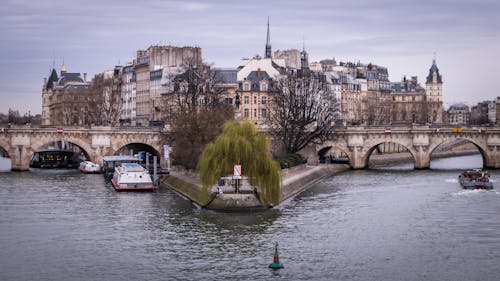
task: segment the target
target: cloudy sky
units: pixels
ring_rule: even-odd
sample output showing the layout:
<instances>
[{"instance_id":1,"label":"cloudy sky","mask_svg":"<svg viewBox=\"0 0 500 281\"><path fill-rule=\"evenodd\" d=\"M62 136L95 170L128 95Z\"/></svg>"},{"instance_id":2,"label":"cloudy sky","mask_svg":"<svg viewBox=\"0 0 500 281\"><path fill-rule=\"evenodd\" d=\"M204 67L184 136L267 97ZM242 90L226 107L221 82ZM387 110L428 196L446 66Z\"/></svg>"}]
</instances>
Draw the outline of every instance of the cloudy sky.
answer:
<instances>
[{"instance_id":1,"label":"cloudy sky","mask_svg":"<svg viewBox=\"0 0 500 281\"><path fill-rule=\"evenodd\" d=\"M48 77L54 59L58 72L63 59L69 72L87 72L91 78L94 74L113 68L116 64L131 61L137 49L144 49L153 44L201 47L205 61L220 67L236 67L242 57L251 57L257 54L263 55L266 35L267 16L270 16L272 49L301 49L303 38L311 61L334 57L338 61L369 62L388 67L390 81L400 81L403 76L417 76L423 83L435 54L444 82L444 100L446 104L457 102L476 103L483 100L491 100L500 95L496 82L500 60L500 2L496 0L426 0L298 1L226 1L112 0L2 0L0 7L0 96L0 112L6 112L10 108L19 109L22 114L28 110L32 113L41 113L41 91L44 77Z\"/></svg>"}]
</instances>

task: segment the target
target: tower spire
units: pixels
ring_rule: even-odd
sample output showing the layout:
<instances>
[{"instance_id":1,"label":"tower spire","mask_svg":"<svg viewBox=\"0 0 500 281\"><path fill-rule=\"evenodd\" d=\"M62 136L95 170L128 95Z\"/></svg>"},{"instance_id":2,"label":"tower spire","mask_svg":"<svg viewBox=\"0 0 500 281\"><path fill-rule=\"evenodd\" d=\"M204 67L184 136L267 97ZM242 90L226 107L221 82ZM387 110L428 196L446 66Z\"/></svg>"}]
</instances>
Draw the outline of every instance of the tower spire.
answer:
<instances>
[{"instance_id":1,"label":"tower spire","mask_svg":"<svg viewBox=\"0 0 500 281\"><path fill-rule=\"evenodd\" d=\"M265 48L265 58L272 58L271 50L270 37L270 28L269 21L269 17L268 15L267 30L267 38Z\"/></svg>"},{"instance_id":2,"label":"tower spire","mask_svg":"<svg viewBox=\"0 0 500 281\"><path fill-rule=\"evenodd\" d=\"M304 70L309 69L308 56L308 55L305 49L305 40L303 36L303 49L301 53L300 51L301 68L302 69Z\"/></svg>"}]
</instances>

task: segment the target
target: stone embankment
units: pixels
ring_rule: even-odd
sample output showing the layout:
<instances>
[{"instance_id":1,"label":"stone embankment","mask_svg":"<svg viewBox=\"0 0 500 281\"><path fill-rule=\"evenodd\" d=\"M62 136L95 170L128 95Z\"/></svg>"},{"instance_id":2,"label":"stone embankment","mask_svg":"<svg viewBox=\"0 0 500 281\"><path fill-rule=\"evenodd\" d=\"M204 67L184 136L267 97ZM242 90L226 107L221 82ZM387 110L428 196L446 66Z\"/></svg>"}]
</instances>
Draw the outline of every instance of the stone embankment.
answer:
<instances>
[{"instance_id":1,"label":"stone embankment","mask_svg":"<svg viewBox=\"0 0 500 281\"><path fill-rule=\"evenodd\" d=\"M259 195L254 188L247 184L243 184L236 193L232 185L226 184L219 187L223 193L219 193L216 186L212 187L204 197L201 181L198 176L193 173L178 170L174 170L167 176L163 176L160 181L161 185L169 187L198 206L209 209L225 211L252 211L268 209L273 206L263 206L259 199ZM333 176L334 174L348 169L348 165L317 165L316 166L302 165L281 171L282 187L281 202L307 189L325 177Z\"/></svg>"}]
</instances>

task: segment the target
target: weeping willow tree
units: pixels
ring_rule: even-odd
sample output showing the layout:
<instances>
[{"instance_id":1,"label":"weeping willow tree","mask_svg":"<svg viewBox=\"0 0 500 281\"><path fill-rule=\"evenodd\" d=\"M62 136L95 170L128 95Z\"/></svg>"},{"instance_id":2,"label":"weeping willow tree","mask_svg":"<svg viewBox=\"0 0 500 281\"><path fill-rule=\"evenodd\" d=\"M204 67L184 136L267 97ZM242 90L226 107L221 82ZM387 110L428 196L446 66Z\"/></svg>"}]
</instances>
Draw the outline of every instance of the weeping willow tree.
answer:
<instances>
[{"instance_id":1,"label":"weeping willow tree","mask_svg":"<svg viewBox=\"0 0 500 281\"><path fill-rule=\"evenodd\" d=\"M279 203L281 194L281 188L279 172L280 168L278 163L272 159L269 150L269 143L266 138L258 134L254 125L248 122L243 122L229 121L224 124L223 133L217 137L214 142L208 144L200 158L198 167L201 180L205 189L215 184L220 177L232 174L234 164L241 164L243 176L247 176L251 185L257 187L260 194L260 200L263 205L272 204L274 205Z\"/></svg>"}]
</instances>

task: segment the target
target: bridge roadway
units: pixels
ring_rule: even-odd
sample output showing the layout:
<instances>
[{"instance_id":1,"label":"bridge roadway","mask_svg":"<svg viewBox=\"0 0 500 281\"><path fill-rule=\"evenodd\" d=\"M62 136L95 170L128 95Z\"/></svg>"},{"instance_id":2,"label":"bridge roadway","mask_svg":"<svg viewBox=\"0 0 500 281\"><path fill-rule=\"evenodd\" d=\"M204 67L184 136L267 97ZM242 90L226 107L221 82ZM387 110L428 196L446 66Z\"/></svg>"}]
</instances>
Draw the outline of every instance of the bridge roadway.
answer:
<instances>
[{"instance_id":1,"label":"bridge roadway","mask_svg":"<svg viewBox=\"0 0 500 281\"><path fill-rule=\"evenodd\" d=\"M160 164L164 169L165 157L163 149L163 145L168 143L168 133L160 128L154 127L112 127L102 126L80 127L65 127L61 128L53 127L32 127L28 125L24 126L12 126L9 128L2 128L0 135L0 146L8 152L11 158L13 170L28 170L30 161L35 151L53 144L58 141L62 141L76 145L82 150L89 160L101 164L103 156L110 155L116 155L120 149L130 144L141 144L149 146L154 153L160 157Z\"/></svg>"},{"instance_id":2,"label":"bridge roadway","mask_svg":"<svg viewBox=\"0 0 500 281\"><path fill-rule=\"evenodd\" d=\"M393 127L389 130L384 127L360 127L337 128L328 141L315 147L315 158L320 150L331 146L331 151L342 151L348 156L351 169L362 169L368 166L369 157L379 144L386 143L394 143L399 144L407 148L413 157L415 169L425 169L430 167L430 157L433 151L441 144L457 140L467 140L477 147L483 158L485 168L500 168L500 127L475 128L471 127L454 128L450 127L432 128L425 126L399 127ZM11 157L13 170L29 170L29 162L35 151L58 141L63 141L74 144L81 148L91 162L101 163L104 155L116 155L120 149L131 144L141 144L149 146L157 156L160 156L162 168L165 163L163 145L169 143L169 135L168 131L155 127L106 127L102 126L80 127L64 127L62 131L55 127L34 127L28 126L13 126L9 128L3 128L0 134L0 146L8 152Z\"/></svg>"}]
</instances>

